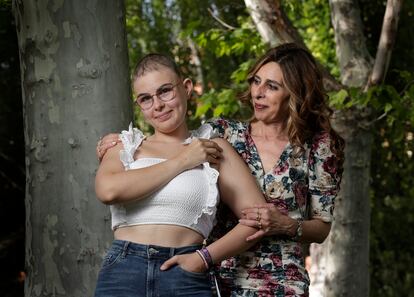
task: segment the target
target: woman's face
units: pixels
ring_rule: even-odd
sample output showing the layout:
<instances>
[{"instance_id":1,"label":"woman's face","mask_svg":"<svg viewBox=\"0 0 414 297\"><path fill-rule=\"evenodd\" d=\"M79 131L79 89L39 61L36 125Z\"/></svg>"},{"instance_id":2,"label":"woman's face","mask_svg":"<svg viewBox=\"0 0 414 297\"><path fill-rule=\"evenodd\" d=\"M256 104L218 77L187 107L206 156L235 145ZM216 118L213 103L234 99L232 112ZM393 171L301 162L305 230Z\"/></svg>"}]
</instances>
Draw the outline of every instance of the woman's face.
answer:
<instances>
[{"instance_id":1,"label":"woman's face","mask_svg":"<svg viewBox=\"0 0 414 297\"><path fill-rule=\"evenodd\" d=\"M289 97L289 93L285 87L283 81L283 74L279 65L275 62L270 62L263 65L255 74L251 82L250 89L255 118L259 121L262 121L266 123L279 122L284 121L288 115L288 111L287 106Z\"/></svg>"},{"instance_id":2,"label":"woman's face","mask_svg":"<svg viewBox=\"0 0 414 297\"><path fill-rule=\"evenodd\" d=\"M187 109L187 102L192 91L192 83L190 79L181 80L173 71L167 68L161 68L158 70L154 70L146 73L142 76L136 78L133 85L135 100L140 102L142 106L152 100L152 106L144 108L140 107L147 122L153 126L156 131L166 133L170 133L185 124L185 120ZM159 98L170 99L166 102Z\"/></svg>"}]
</instances>

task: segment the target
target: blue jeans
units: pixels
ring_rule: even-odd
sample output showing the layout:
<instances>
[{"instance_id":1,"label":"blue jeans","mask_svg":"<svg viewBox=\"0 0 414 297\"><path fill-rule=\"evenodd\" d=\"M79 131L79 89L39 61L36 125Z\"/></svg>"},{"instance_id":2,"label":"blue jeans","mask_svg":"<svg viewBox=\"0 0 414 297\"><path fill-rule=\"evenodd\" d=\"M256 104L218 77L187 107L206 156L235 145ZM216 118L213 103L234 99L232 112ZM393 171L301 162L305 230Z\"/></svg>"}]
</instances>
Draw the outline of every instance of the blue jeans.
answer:
<instances>
[{"instance_id":1,"label":"blue jeans","mask_svg":"<svg viewBox=\"0 0 414 297\"><path fill-rule=\"evenodd\" d=\"M196 273L184 270L177 265L166 271L161 271L160 267L164 261L175 255L191 253L202 247L198 245L176 248L162 247L150 245L145 245L119 240L115 240L104 259L99 275L95 292L95 297L154 297L183 296L212 297L211 284L208 273Z\"/></svg>"}]
</instances>

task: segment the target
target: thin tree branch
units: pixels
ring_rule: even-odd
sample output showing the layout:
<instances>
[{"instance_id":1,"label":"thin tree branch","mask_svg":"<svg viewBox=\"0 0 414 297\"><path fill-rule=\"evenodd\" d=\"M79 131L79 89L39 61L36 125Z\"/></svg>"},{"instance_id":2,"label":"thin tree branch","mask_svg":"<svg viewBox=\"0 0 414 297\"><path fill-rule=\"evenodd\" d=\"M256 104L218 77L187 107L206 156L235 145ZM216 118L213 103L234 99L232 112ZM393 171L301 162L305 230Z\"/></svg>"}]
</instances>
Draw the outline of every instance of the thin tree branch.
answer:
<instances>
[{"instance_id":1,"label":"thin tree branch","mask_svg":"<svg viewBox=\"0 0 414 297\"><path fill-rule=\"evenodd\" d=\"M372 72L368 83L366 89L371 86L380 84L384 81L389 65L397 33L398 24L403 0L388 0L387 3L380 38L375 60Z\"/></svg>"},{"instance_id":2,"label":"thin tree branch","mask_svg":"<svg viewBox=\"0 0 414 297\"><path fill-rule=\"evenodd\" d=\"M237 28L235 27L234 27L228 24L215 15L214 15L213 11L209 8L208 7L208 11L213 18L223 26L228 29L230 30L234 30Z\"/></svg>"}]
</instances>

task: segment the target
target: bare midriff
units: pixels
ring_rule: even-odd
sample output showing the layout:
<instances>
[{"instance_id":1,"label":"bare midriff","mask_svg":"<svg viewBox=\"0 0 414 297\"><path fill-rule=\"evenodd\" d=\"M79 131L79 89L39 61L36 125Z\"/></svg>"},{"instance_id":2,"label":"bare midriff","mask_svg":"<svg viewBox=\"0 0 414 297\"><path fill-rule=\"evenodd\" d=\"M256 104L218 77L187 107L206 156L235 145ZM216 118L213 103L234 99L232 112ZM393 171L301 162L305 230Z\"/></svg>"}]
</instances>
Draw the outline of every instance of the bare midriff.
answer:
<instances>
[{"instance_id":1,"label":"bare midriff","mask_svg":"<svg viewBox=\"0 0 414 297\"><path fill-rule=\"evenodd\" d=\"M191 229L185 227L173 225L135 225L122 227L115 230L114 235L115 239L128 241L148 245L155 245L169 247L180 247L203 243L204 239L202 235Z\"/></svg>"}]
</instances>

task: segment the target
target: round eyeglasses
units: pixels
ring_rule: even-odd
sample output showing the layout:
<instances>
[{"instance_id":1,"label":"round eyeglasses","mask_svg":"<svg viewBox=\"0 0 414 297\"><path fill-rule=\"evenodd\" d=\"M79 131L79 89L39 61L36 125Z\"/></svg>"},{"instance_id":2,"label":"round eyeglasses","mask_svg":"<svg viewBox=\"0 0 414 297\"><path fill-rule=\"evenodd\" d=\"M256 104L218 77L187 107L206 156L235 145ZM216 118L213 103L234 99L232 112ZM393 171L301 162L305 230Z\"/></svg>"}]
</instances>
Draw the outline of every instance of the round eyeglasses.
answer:
<instances>
[{"instance_id":1,"label":"round eyeglasses","mask_svg":"<svg viewBox=\"0 0 414 297\"><path fill-rule=\"evenodd\" d=\"M154 96L155 96L160 100L164 102L172 101L175 97L175 87L181 82L179 82L175 84L167 83L158 88L154 94L150 94L146 93L138 95L135 101L138 106L143 110L147 110L151 108L153 106L154 102Z\"/></svg>"}]
</instances>

